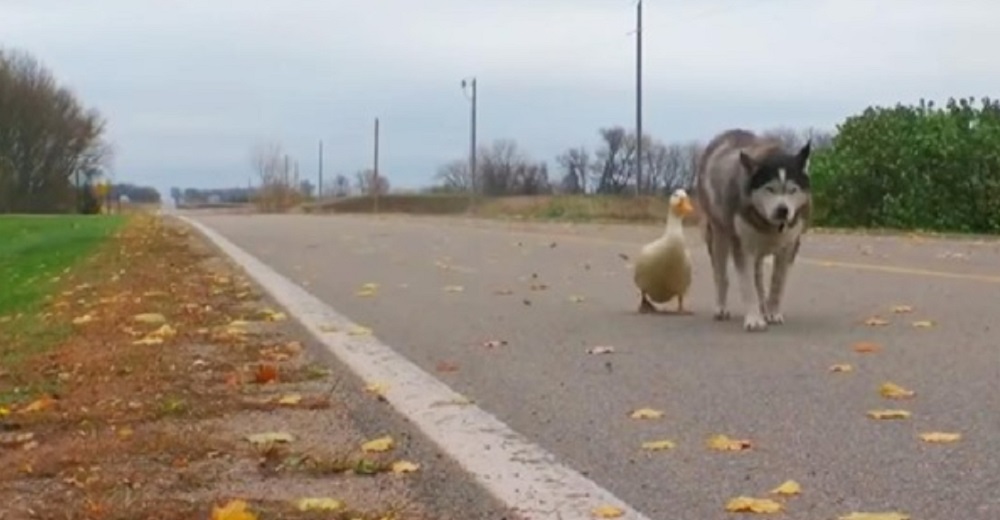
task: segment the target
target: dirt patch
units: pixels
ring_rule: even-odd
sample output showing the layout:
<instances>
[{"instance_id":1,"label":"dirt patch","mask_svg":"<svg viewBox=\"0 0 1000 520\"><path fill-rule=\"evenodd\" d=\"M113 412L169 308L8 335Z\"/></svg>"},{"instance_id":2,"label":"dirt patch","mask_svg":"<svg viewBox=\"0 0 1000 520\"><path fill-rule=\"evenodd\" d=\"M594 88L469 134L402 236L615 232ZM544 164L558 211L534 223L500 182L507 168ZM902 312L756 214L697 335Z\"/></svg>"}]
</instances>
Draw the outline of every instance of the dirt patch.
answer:
<instances>
[{"instance_id":1,"label":"dirt patch","mask_svg":"<svg viewBox=\"0 0 1000 520\"><path fill-rule=\"evenodd\" d=\"M250 283L180 225L148 215L139 215L91 261L65 275L64 286L42 311L44 327L69 326L73 334L48 351L25 353L0 381L0 476L0 519L40 518L133 519L212 518L214 509L239 498L260 518L428 518L413 485L423 469L418 461L405 461L403 445L363 436L341 394L347 390L290 335L286 316L264 304ZM321 499L312 504L338 507L321 513L298 510L303 498ZM371 403L379 403L378 394L370 393Z\"/></svg>"}]
</instances>

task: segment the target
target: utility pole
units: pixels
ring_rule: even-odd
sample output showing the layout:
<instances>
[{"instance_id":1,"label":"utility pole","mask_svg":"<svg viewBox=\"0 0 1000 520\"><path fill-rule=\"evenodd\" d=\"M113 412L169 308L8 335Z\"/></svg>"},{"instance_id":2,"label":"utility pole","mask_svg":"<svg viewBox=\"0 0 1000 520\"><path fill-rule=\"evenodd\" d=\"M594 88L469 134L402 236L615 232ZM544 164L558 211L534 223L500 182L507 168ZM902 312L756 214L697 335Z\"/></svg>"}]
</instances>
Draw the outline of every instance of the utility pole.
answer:
<instances>
[{"instance_id":1,"label":"utility pole","mask_svg":"<svg viewBox=\"0 0 1000 520\"><path fill-rule=\"evenodd\" d=\"M319 139L318 160L318 176L317 201L321 201L323 197L323 141Z\"/></svg>"},{"instance_id":2,"label":"utility pole","mask_svg":"<svg viewBox=\"0 0 1000 520\"><path fill-rule=\"evenodd\" d=\"M374 124L374 163L371 189L373 194L373 212L378 214L379 186L379 120L376 116Z\"/></svg>"},{"instance_id":3,"label":"utility pole","mask_svg":"<svg viewBox=\"0 0 1000 520\"><path fill-rule=\"evenodd\" d=\"M643 132L642 129L642 0L637 0L636 50L636 136L637 140L636 149L636 196L641 195L643 161L642 152L643 152L642 141Z\"/></svg>"},{"instance_id":4,"label":"utility pole","mask_svg":"<svg viewBox=\"0 0 1000 520\"><path fill-rule=\"evenodd\" d=\"M471 105L470 138L469 180L469 211L474 212L477 189L476 182L477 160L477 77L472 77L470 82L463 79L461 84L464 92L467 85L471 84Z\"/></svg>"}]
</instances>

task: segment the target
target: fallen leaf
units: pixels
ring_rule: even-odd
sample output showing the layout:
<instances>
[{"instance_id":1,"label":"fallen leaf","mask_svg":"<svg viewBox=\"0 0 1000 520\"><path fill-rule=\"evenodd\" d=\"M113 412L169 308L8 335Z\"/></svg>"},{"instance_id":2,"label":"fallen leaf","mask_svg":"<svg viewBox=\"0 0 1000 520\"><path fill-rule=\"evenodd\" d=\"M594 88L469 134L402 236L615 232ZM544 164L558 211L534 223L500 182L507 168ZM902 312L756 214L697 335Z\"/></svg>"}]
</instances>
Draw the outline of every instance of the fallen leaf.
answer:
<instances>
[{"instance_id":1,"label":"fallen leaf","mask_svg":"<svg viewBox=\"0 0 1000 520\"><path fill-rule=\"evenodd\" d=\"M161 344L165 341L160 337L151 336L146 336L146 337L136 340L131 343L134 345L148 346Z\"/></svg>"},{"instance_id":2,"label":"fallen leaf","mask_svg":"<svg viewBox=\"0 0 1000 520\"><path fill-rule=\"evenodd\" d=\"M287 315L283 312L274 311L270 309L263 310L264 320L274 322L283 321L287 319Z\"/></svg>"},{"instance_id":3,"label":"fallen leaf","mask_svg":"<svg viewBox=\"0 0 1000 520\"><path fill-rule=\"evenodd\" d=\"M849 372L853 371L852 365L848 364L834 364L828 369L832 372Z\"/></svg>"},{"instance_id":4,"label":"fallen leaf","mask_svg":"<svg viewBox=\"0 0 1000 520\"><path fill-rule=\"evenodd\" d=\"M770 499L755 498L744 496L740 496L729 500L725 508L727 512L748 512L753 513L768 514L780 512L783 508L782 504Z\"/></svg>"},{"instance_id":5,"label":"fallen leaf","mask_svg":"<svg viewBox=\"0 0 1000 520\"><path fill-rule=\"evenodd\" d=\"M296 506L299 511L333 511L341 509L343 506L343 502L330 498L301 498L296 501Z\"/></svg>"},{"instance_id":6,"label":"fallen leaf","mask_svg":"<svg viewBox=\"0 0 1000 520\"><path fill-rule=\"evenodd\" d=\"M513 294L514 291L510 289L499 289L499 290L492 291L494 295L509 295Z\"/></svg>"},{"instance_id":7,"label":"fallen leaf","mask_svg":"<svg viewBox=\"0 0 1000 520\"><path fill-rule=\"evenodd\" d=\"M96 319L90 313L77 317L72 320L72 325L83 325L91 322Z\"/></svg>"},{"instance_id":8,"label":"fallen leaf","mask_svg":"<svg viewBox=\"0 0 1000 520\"><path fill-rule=\"evenodd\" d=\"M57 403L51 396L45 395L40 398L32 402L19 410L19 413L27 413L44 411L52 407Z\"/></svg>"},{"instance_id":9,"label":"fallen leaf","mask_svg":"<svg viewBox=\"0 0 1000 520\"><path fill-rule=\"evenodd\" d=\"M263 433L259 433L246 436L246 439L252 444L258 445L276 443L288 443L294 441L294 437L290 434L285 432L267 432Z\"/></svg>"},{"instance_id":10,"label":"fallen leaf","mask_svg":"<svg viewBox=\"0 0 1000 520\"><path fill-rule=\"evenodd\" d=\"M955 442L961 439L961 433L933 432L928 432L926 433L921 433L920 438L924 441L930 443L948 443Z\"/></svg>"},{"instance_id":11,"label":"fallen leaf","mask_svg":"<svg viewBox=\"0 0 1000 520\"><path fill-rule=\"evenodd\" d=\"M278 404L282 405L293 406L299 404L302 400L302 396L299 394L287 394L278 399Z\"/></svg>"},{"instance_id":12,"label":"fallen leaf","mask_svg":"<svg viewBox=\"0 0 1000 520\"><path fill-rule=\"evenodd\" d=\"M378 396L383 397L385 393L388 389L388 384L384 383L377 382L373 382L366 385L365 390Z\"/></svg>"},{"instance_id":13,"label":"fallen leaf","mask_svg":"<svg viewBox=\"0 0 1000 520\"><path fill-rule=\"evenodd\" d=\"M848 515L838 517L838 520L910 520L911 517L907 514L895 512L880 512L876 513L864 512L853 512Z\"/></svg>"},{"instance_id":14,"label":"fallen leaf","mask_svg":"<svg viewBox=\"0 0 1000 520\"><path fill-rule=\"evenodd\" d=\"M912 322L912 326L915 328L931 328L936 324L930 320L920 320Z\"/></svg>"},{"instance_id":15,"label":"fallen leaf","mask_svg":"<svg viewBox=\"0 0 1000 520\"><path fill-rule=\"evenodd\" d=\"M122 439L126 439L130 438L134 434L134 430L128 426L118 429L116 433L118 437Z\"/></svg>"},{"instance_id":16,"label":"fallen leaf","mask_svg":"<svg viewBox=\"0 0 1000 520\"><path fill-rule=\"evenodd\" d=\"M148 335L149 337L168 338L176 336L177 332L175 329L168 324L164 324L159 328L152 332Z\"/></svg>"},{"instance_id":17,"label":"fallen leaf","mask_svg":"<svg viewBox=\"0 0 1000 520\"><path fill-rule=\"evenodd\" d=\"M328 333L336 332L339 330L336 326L330 325L321 325L318 327L321 332Z\"/></svg>"},{"instance_id":18,"label":"fallen leaf","mask_svg":"<svg viewBox=\"0 0 1000 520\"><path fill-rule=\"evenodd\" d=\"M887 409L879 409L877 410L871 410L866 414L871 418L879 420L884 420L905 419L911 417L911 412L905 410Z\"/></svg>"},{"instance_id":19,"label":"fallen leaf","mask_svg":"<svg viewBox=\"0 0 1000 520\"><path fill-rule=\"evenodd\" d=\"M618 255L622 260L627 261L631 258L626 254L622 253L620 253L618 254Z\"/></svg>"},{"instance_id":20,"label":"fallen leaf","mask_svg":"<svg viewBox=\"0 0 1000 520\"><path fill-rule=\"evenodd\" d=\"M361 448L365 452L383 452L391 450L394 446L394 440L389 436L386 436L378 438L363 443Z\"/></svg>"},{"instance_id":21,"label":"fallen leaf","mask_svg":"<svg viewBox=\"0 0 1000 520\"><path fill-rule=\"evenodd\" d=\"M153 324L161 324L166 322L166 317L159 313L142 313L134 316L133 320L140 323Z\"/></svg>"},{"instance_id":22,"label":"fallen leaf","mask_svg":"<svg viewBox=\"0 0 1000 520\"><path fill-rule=\"evenodd\" d=\"M870 326L885 326L889 325L889 321L876 316L875 317L871 317L864 321L865 325Z\"/></svg>"},{"instance_id":23,"label":"fallen leaf","mask_svg":"<svg viewBox=\"0 0 1000 520\"><path fill-rule=\"evenodd\" d=\"M482 343L483 346L490 349L499 347L504 346L508 344L506 340L488 340Z\"/></svg>"},{"instance_id":24,"label":"fallen leaf","mask_svg":"<svg viewBox=\"0 0 1000 520\"><path fill-rule=\"evenodd\" d=\"M801 486L796 481L792 480L788 480L770 492L774 494L785 495L796 495L801 493Z\"/></svg>"},{"instance_id":25,"label":"fallen leaf","mask_svg":"<svg viewBox=\"0 0 1000 520\"><path fill-rule=\"evenodd\" d=\"M588 354L596 355L611 354L615 352L615 347L611 346L599 345L601 346L594 346L587 350Z\"/></svg>"},{"instance_id":26,"label":"fallen leaf","mask_svg":"<svg viewBox=\"0 0 1000 520\"><path fill-rule=\"evenodd\" d=\"M543 283L538 283L540 284L532 284L531 283L530 290L535 291L541 291L546 290L548 289L548 285Z\"/></svg>"},{"instance_id":27,"label":"fallen leaf","mask_svg":"<svg viewBox=\"0 0 1000 520\"><path fill-rule=\"evenodd\" d=\"M446 292L462 292L464 291L464 287L460 285L449 285L442 288Z\"/></svg>"},{"instance_id":28,"label":"fallen leaf","mask_svg":"<svg viewBox=\"0 0 1000 520\"><path fill-rule=\"evenodd\" d=\"M597 518L618 518L624 516L624 511L617 507L609 505L603 505L597 507L592 510L592 514Z\"/></svg>"},{"instance_id":29,"label":"fallen leaf","mask_svg":"<svg viewBox=\"0 0 1000 520\"><path fill-rule=\"evenodd\" d=\"M743 439L734 439L722 434L718 434L711 437L706 441L706 445L711 449L722 451L740 451L750 449L752 445L751 441Z\"/></svg>"},{"instance_id":30,"label":"fallen leaf","mask_svg":"<svg viewBox=\"0 0 1000 520\"><path fill-rule=\"evenodd\" d=\"M10 414L11 413L10 409L6 407L0 406L0 418L2 418Z\"/></svg>"},{"instance_id":31,"label":"fallen leaf","mask_svg":"<svg viewBox=\"0 0 1000 520\"><path fill-rule=\"evenodd\" d=\"M656 441L650 441L642 443L642 449L649 451L658 451L669 450L675 448L676 444L669 440L660 440Z\"/></svg>"},{"instance_id":32,"label":"fallen leaf","mask_svg":"<svg viewBox=\"0 0 1000 520\"><path fill-rule=\"evenodd\" d=\"M257 520L257 515L251 511L247 510L248 505L244 500L237 499L232 500L222 507L213 506L212 516L212 520Z\"/></svg>"},{"instance_id":33,"label":"fallen leaf","mask_svg":"<svg viewBox=\"0 0 1000 520\"><path fill-rule=\"evenodd\" d=\"M277 367L272 364L265 364L263 363L258 365L258 367L255 373L255 381L259 384L266 384L277 380L278 374Z\"/></svg>"},{"instance_id":34,"label":"fallen leaf","mask_svg":"<svg viewBox=\"0 0 1000 520\"><path fill-rule=\"evenodd\" d=\"M355 326L348 330L348 335L353 336L370 336L374 332L370 328L362 326Z\"/></svg>"},{"instance_id":35,"label":"fallen leaf","mask_svg":"<svg viewBox=\"0 0 1000 520\"><path fill-rule=\"evenodd\" d=\"M415 472L420 468L419 464L403 460L395 461L391 466L391 470L393 473L400 474Z\"/></svg>"},{"instance_id":36,"label":"fallen leaf","mask_svg":"<svg viewBox=\"0 0 1000 520\"><path fill-rule=\"evenodd\" d=\"M458 370L458 365L454 363L446 361L440 361L436 366L436 370L439 372L454 372Z\"/></svg>"},{"instance_id":37,"label":"fallen leaf","mask_svg":"<svg viewBox=\"0 0 1000 520\"><path fill-rule=\"evenodd\" d=\"M585 298L582 296L576 295L572 295L569 297L569 301L575 303L581 303L585 301Z\"/></svg>"},{"instance_id":38,"label":"fallen leaf","mask_svg":"<svg viewBox=\"0 0 1000 520\"><path fill-rule=\"evenodd\" d=\"M913 307L906 305L896 305L891 308L893 313L900 314L909 313L913 312Z\"/></svg>"},{"instance_id":39,"label":"fallen leaf","mask_svg":"<svg viewBox=\"0 0 1000 520\"><path fill-rule=\"evenodd\" d=\"M637 409L630 413L630 417L633 419L656 419L660 418L665 414L662 411L649 408L640 408L642 409Z\"/></svg>"},{"instance_id":40,"label":"fallen leaf","mask_svg":"<svg viewBox=\"0 0 1000 520\"><path fill-rule=\"evenodd\" d=\"M11 448L20 446L30 442L34 439L34 433L30 432L22 432L20 433L0 433L0 447Z\"/></svg>"},{"instance_id":41,"label":"fallen leaf","mask_svg":"<svg viewBox=\"0 0 1000 520\"><path fill-rule=\"evenodd\" d=\"M866 341L862 341L854 344L852 349L856 352L861 353L873 353L878 351L882 348L879 344L872 342Z\"/></svg>"},{"instance_id":42,"label":"fallen leaf","mask_svg":"<svg viewBox=\"0 0 1000 520\"><path fill-rule=\"evenodd\" d=\"M891 382L885 382L880 386L879 391L882 396L883 397L891 399L906 399L914 396L915 392L907 389Z\"/></svg>"}]
</instances>

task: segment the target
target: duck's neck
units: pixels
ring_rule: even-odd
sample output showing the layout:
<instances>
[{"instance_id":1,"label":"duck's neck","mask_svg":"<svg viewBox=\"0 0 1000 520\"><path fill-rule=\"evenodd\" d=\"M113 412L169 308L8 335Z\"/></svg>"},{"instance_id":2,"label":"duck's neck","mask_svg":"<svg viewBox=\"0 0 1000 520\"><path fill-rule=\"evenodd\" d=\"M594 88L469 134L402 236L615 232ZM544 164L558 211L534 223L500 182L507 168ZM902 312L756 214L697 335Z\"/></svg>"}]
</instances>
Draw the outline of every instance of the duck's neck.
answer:
<instances>
[{"instance_id":1,"label":"duck's neck","mask_svg":"<svg viewBox=\"0 0 1000 520\"><path fill-rule=\"evenodd\" d=\"M675 235L683 233L682 218L675 214L671 212L668 216L665 227L664 235Z\"/></svg>"}]
</instances>

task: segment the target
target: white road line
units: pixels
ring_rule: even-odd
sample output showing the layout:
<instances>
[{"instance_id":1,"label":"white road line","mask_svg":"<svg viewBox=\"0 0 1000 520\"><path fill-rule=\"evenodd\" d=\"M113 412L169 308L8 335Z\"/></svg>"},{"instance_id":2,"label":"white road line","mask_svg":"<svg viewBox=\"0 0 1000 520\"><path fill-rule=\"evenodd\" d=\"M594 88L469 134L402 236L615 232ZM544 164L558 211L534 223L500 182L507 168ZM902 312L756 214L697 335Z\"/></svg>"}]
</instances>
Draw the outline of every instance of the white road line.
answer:
<instances>
[{"instance_id":1,"label":"white road line","mask_svg":"<svg viewBox=\"0 0 1000 520\"><path fill-rule=\"evenodd\" d=\"M650 520L583 475L558 462L554 455L534 444L492 415L467 401L445 384L370 335L360 336L348 333L357 325L297 285L208 227L190 218L177 216L201 232L227 254L324 345L365 381L388 384L385 397L392 406L417 426L481 485L504 504L532 520L575 520L594 519L593 509L606 504L619 508L625 513L623 519Z\"/></svg>"}]
</instances>

